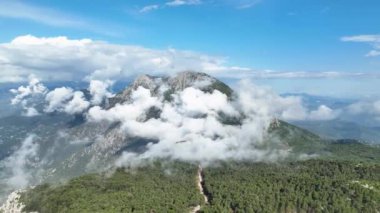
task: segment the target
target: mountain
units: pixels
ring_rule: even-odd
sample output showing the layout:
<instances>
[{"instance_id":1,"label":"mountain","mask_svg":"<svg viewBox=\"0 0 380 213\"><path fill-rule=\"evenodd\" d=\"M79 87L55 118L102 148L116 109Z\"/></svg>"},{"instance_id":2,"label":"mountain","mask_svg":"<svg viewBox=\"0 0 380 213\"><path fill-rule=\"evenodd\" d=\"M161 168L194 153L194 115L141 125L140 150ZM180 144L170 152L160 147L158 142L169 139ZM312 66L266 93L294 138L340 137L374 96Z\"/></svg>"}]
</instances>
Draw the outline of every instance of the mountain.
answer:
<instances>
[{"instance_id":1,"label":"mountain","mask_svg":"<svg viewBox=\"0 0 380 213\"><path fill-rule=\"evenodd\" d=\"M56 113L44 114L33 117L26 117L19 115L12 115L0 119L0 161L4 162L10 157L14 156L19 157L17 152L22 146L23 140L31 134L36 135L33 142L38 145L38 150L35 157L36 161L32 163L29 159L21 159L26 161L22 169L27 171L29 178L28 182L32 184L36 184L44 182L55 182L87 173L92 172L103 171L110 167L123 151L142 152L150 140L125 134L120 128L120 122L85 122L85 117L81 115L68 115L63 113L55 112ZM232 96L232 90L224 83L214 78L203 73L189 72L182 72L175 76L171 77L157 77L146 75L139 76L139 77L114 97L106 101L106 108L110 109L117 104L121 104L131 101L131 93L139 87L142 87L150 90L152 96L159 96L157 89L164 84L168 87L165 93L163 99L168 100L171 94L189 87L195 87L210 92L215 89L219 90L229 96ZM0 163L0 177L5 181L0 181L1 188L0 195L2 191L9 191L7 186L8 178L13 171L8 171L6 163Z\"/></svg>"},{"instance_id":2,"label":"mountain","mask_svg":"<svg viewBox=\"0 0 380 213\"><path fill-rule=\"evenodd\" d=\"M35 140L40 146L38 159L44 159L44 164L33 165L44 170L43 179L51 180L62 179L100 170L110 167L123 151L144 152L146 145L155 140L130 135L120 130L122 124L118 121L114 122L103 121L99 122L85 122L85 118L80 115L72 116L61 113L54 113L35 117L12 116L0 119L0 143L0 160L9 156L21 145L22 139L27 137L30 132L38 136ZM171 101L171 95L190 87L197 88L207 93L217 90L228 96L230 100L233 96L233 91L224 83L206 74L187 71L171 77L158 77L146 75L139 76L130 85L113 97L109 99L106 108L110 109L119 104L131 102L131 93L140 87L148 89L153 97L159 97L163 101ZM296 155L303 154L311 156L315 155L328 154L327 147L331 141L325 140L310 132L299 128L283 121L278 121L277 125L273 125L266 139L268 144L284 149L292 149L292 154ZM160 109L153 108L148 110L145 120L156 117L162 113ZM239 117L231 118L221 115L223 122L233 125L240 125ZM281 143L276 142L270 143L281 138ZM159 91L164 85L165 91Z\"/></svg>"},{"instance_id":3,"label":"mountain","mask_svg":"<svg viewBox=\"0 0 380 213\"><path fill-rule=\"evenodd\" d=\"M157 194L156 188L161 185L168 187L161 190L166 193L175 195L174 190L183 195L177 196L182 204L173 204L173 209L181 208L197 204L206 205L199 201L199 196L194 196L194 188L190 185L197 173L197 168L193 164L202 164L201 160L175 163L166 169L166 165L171 165L170 160L166 157L158 161L158 167L152 167L136 169L141 172L139 178L131 177L121 170L114 174L115 179L105 180L103 175L88 175L84 174L114 171L116 162L122 158L124 152L144 156L152 146L160 142L158 138L141 135L125 131L125 122L107 117L97 122L87 122L87 115L68 115L61 113L52 113L29 118L15 115L0 119L0 176L2 180L0 184L4 195L13 189L8 183L12 175L22 175L27 178L28 185L64 182L74 177L80 177L69 182L70 189L78 184L82 187L88 186L95 191L83 191L79 193L97 193L117 191L121 189L130 189L135 184L150 185L151 194ZM349 161L359 162L365 164L380 163L380 148L363 144L357 141L344 141L326 140L311 132L277 119L273 119L264 135L262 143L246 144L240 152L233 153L230 162L238 164L237 168L242 167L243 171L261 166L261 160L254 160L246 168L243 163L247 161L247 157L243 158L245 151L252 149L257 156L252 156L252 159L263 159L268 168L276 168L271 163L276 162L277 156L284 152L285 156L279 159L286 164L281 169L284 175L289 175L285 168L292 167L292 161L301 168L307 167L308 163L299 162L300 160L317 159L324 161L342 162ZM167 104L175 106L179 94L189 88L200 90L206 94L211 95L218 91L218 97L226 97L228 102L232 102L236 97L234 91L224 83L206 74L188 71L172 76L159 77L146 75L140 76L128 86L113 97L106 100L103 106L105 110L111 111L118 115L118 111L113 111L126 104L136 104L135 92L143 87L149 91L150 96L162 104ZM247 116L241 112L237 115L232 116L216 111L211 114L229 131L241 130ZM57 191L49 186L43 185L30 191L39 195L33 199L23 198L29 209L40 208L39 200L53 201L41 196L59 194L68 189L64 186ZM149 121L164 120L169 118L161 118L164 109L149 105L143 115L136 118L138 124L144 124ZM30 151L20 152L26 142L22 140L31 133L35 134L33 142L38 149ZM213 140L221 137L218 128L210 128L216 133L200 132ZM21 170L9 169L10 159L19 161L22 157ZM186 139L169 145L194 149ZM205 119L209 115L189 113L191 120ZM179 185L187 184L188 189L184 191L177 189ZM143 193L141 188L135 188L128 193ZM216 159L216 165L224 165L224 160ZM342 163L341 167L354 168L351 164ZM303 175L314 175L313 171L305 171ZM206 173L214 173L213 169L204 168ZM124 185L120 181L124 178L130 178ZM218 190L214 186L208 185L210 191ZM239 178L249 178L251 174L247 173ZM141 205L140 200L135 200L133 205ZM192 197L185 202L181 196ZM318 167L322 164L318 161L312 166ZM176 174L173 180L170 176L171 172ZM236 160L242 158L243 166ZM109 204L105 204L104 209L110 208ZM32 158L26 158L25 153L29 154ZM66 202L73 202L68 196ZM242 133L242 140L247 136ZM101 192L97 191L97 187L101 188ZM162 152L167 152L167 146ZM226 150L233 149L232 145ZM143 194L135 195L140 198ZM206 103L212 99L205 99ZM147 127L142 125L139 129ZM52 196L55 200L60 198ZM134 208L141 210L140 206ZM170 184L179 184L175 186Z\"/></svg>"},{"instance_id":4,"label":"mountain","mask_svg":"<svg viewBox=\"0 0 380 213\"><path fill-rule=\"evenodd\" d=\"M359 140L371 144L380 144L380 127L376 126L368 126L363 124L359 122L339 120L338 118L334 120L326 121L299 121L291 122L296 125L303 128L314 132L324 137L332 139L347 139L347 138Z\"/></svg>"}]
</instances>

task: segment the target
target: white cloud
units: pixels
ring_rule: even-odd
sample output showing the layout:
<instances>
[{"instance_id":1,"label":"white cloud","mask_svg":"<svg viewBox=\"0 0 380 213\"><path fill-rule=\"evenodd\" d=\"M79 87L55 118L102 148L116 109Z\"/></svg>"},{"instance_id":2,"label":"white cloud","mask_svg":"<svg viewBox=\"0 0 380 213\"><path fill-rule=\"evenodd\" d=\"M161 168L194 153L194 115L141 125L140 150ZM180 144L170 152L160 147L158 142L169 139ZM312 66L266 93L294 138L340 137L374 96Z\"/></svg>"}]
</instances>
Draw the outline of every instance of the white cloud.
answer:
<instances>
[{"instance_id":1,"label":"white cloud","mask_svg":"<svg viewBox=\"0 0 380 213\"><path fill-rule=\"evenodd\" d=\"M238 4L237 9L247 9L251 8L255 6L261 2L261 0L239 0L234 3L237 4Z\"/></svg>"},{"instance_id":2,"label":"white cloud","mask_svg":"<svg viewBox=\"0 0 380 213\"><path fill-rule=\"evenodd\" d=\"M324 105L321 105L317 110L311 111L308 119L311 120L332 120L338 117L340 113L339 111L335 111L332 109Z\"/></svg>"},{"instance_id":3,"label":"white cloud","mask_svg":"<svg viewBox=\"0 0 380 213\"><path fill-rule=\"evenodd\" d=\"M355 115L366 114L378 117L379 119L380 117L380 100L374 100L370 101L362 101L354 103L348 106L347 109L348 112Z\"/></svg>"},{"instance_id":4,"label":"white cloud","mask_svg":"<svg viewBox=\"0 0 380 213\"><path fill-rule=\"evenodd\" d=\"M21 47L27 46L31 47L46 46L51 46L59 48L72 47L82 47L92 42L92 40L88 39L74 40L70 40L63 36L47 38L45 37L35 37L30 35L27 35L23 36L17 37L10 42L11 46L18 47L23 48Z\"/></svg>"},{"instance_id":5,"label":"white cloud","mask_svg":"<svg viewBox=\"0 0 380 213\"><path fill-rule=\"evenodd\" d=\"M115 96L109 90L114 82L108 80L104 81L95 80L91 80L88 88L90 99L86 100L82 91L75 91L71 88L67 87L56 88L49 92L44 85L35 77L30 77L29 85L25 87L21 86L17 89L10 90L16 95L12 100L12 104L21 104L25 111L23 116L35 116L40 114L35 107L36 102L35 97L37 93L45 102L45 106L44 111L48 113L55 112L64 112L70 114L76 114L85 112L90 108L88 115L89 119L93 121L98 121L102 120L115 121L119 118L123 120L141 116L145 110L153 106L162 107L157 104L160 101L154 97L150 97L150 91L144 88L140 88L132 94L133 105L117 105L109 111L104 110L100 107L89 107L102 105L106 99ZM301 98L297 96L291 96L283 97L278 95L268 88L256 86L248 81L241 81L237 89L241 108L244 113L253 113L250 111L246 111L246 107L256 113L267 114L286 120L330 120L335 118L340 114L339 110L333 110L322 104L317 110L311 111L305 107ZM239 114L229 103L226 95L218 91L209 94L205 94L199 89L210 84L207 80L194 83L193 87L185 89L180 96L175 96L176 100L180 102L184 110L191 114L210 114L220 112L236 115ZM168 89L167 85L162 85L158 91L161 95ZM126 115L125 119L119 115ZM272 107L262 107L270 105Z\"/></svg>"},{"instance_id":6,"label":"white cloud","mask_svg":"<svg viewBox=\"0 0 380 213\"><path fill-rule=\"evenodd\" d=\"M370 52L365 55L368 57L372 57L379 56L380 54L380 50L371 50Z\"/></svg>"},{"instance_id":7,"label":"white cloud","mask_svg":"<svg viewBox=\"0 0 380 213\"><path fill-rule=\"evenodd\" d=\"M257 5L263 1L261 0L222 0L218 1L207 1L209 2L216 5L223 5L236 9L240 10L247 9L251 8Z\"/></svg>"},{"instance_id":8,"label":"white cloud","mask_svg":"<svg viewBox=\"0 0 380 213\"><path fill-rule=\"evenodd\" d=\"M147 13L155 10L162 9L170 7L175 7L193 5L199 5L203 3L201 0L171 0L173 1L169 1L161 5L157 4L147 5L143 7L138 11L141 13Z\"/></svg>"},{"instance_id":9,"label":"white cloud","mask_svg":"<svg viewBox=\"0 0 380 213\"><path fill-rule=\"evenodd\" d=\"M37 159L37 153L39 149L39 145L33 142L35 135L29 135L22 143L21 147L15 151L12 155L5 159L4 164L6 168L10 170L11 174L10 179L7 179L7 183L12 186L18 188L22 188L28 185L29 182L33 177L29 169Z\"/></svg>"},{"instance_id":10,"label":"white cloud","mask_svg":"<svg viewBox=\"0 0 380 213\"><path fill-rule=\"evenodd\" d=\"M184 110L192 114L209 114L219 112L224 112L228 114L237 114L233 108L229 105L227 96L224 94L216 90L210 94L206 94L198 89L193 88L189 88L184 90L180 97L182 105Z\"/></svg>"},{"instance_id":11,"label":"white cloud","mask_svg":"<svg viewBox=\"0 0 380 213\"><path fill-rule=\"evenodd\" d=\"M0 2L0 16L5 17L11 18L26 19L34 21L53 26L66 27L83 27L87 25L85 22L81 21L77 18L73 18L67 15L49 8L39 7L23 3L24 2L16 1L4 0Z\"/></svg>"},{"instance_id":12,"label":"white cloud","mask_svg":"<svg viewBox=\"0 0 380 213\"><path fill-rule=\"evenodd\" d=\"M44 110L45 112L49 113L57 111L58 112L64 112L68 114L76 114L81 113L88 109L90 105L90 103L86 100L85 100L83 92L79 91L74 91L73 89L65 87L60 87L62 88L57 88L47 93L45 98L47 105Z\"/></svg>"},{"instance_id":13,"label":"white cloud","mask_svg":"<svg viewBox=\"0 0 380 213\"><path fill-rule=\"evenodd\" d=\"M89 109L88 116L88 120L96 122L104 120L113 122L116 121L120 121L124 122L128 120L134 120L141 117L146 110L153 106L158 106L159 102L157 98L153 97L152 98L149 90L142 87L139 87L131 96L132 100L132 104L124 104L122 105L118 104L114 107L108 110L105 110L98 106L93 107Z\"/></svg>"},{"instance_id":14,"label":"white cloud","mask_svg":"<svg viewBox=\"0 0 380 213\"><path fill-rule=\"evenodd\" d=\"M176 7L185 6L200 5L204 4L213 5L225 5L230 6L237 9L248 9L253 7L261 2L261 0L223 0L219 1L205 0L171 0L161 5L155 4L151 5L147 5L143 7L138 11L141 13L146 13L154 10L161 9L169 7Z\"/></svg>"},{"instance_id":15,"label":"white cloud","mask_svg":"<svg viewBox=\"0 0 380 213\"><path fill-rule=\"evenodd\" d=\"M43 96L47 93L48 89L33 75L29 75L29 84L26 86L20 86L19 88L15 89L11 89L10 92L14 94L14 98L12 98L11 103L12 105L16 105L20 104L25 112L21 112L24 116L31 117L39 115L38 111L35 108L36 105ZM32 100L37 100L35 101Z\"/></svg>"},{"instance_id":16,"label":"white cloud","mask_svg":"<svg viewBox=\"0 0 380 213\"><path fill-rule=\"evenodd\" d=\"M354 42L380 42L380 35L359 35L355 36L346 36L341 38L342 42L343 41L349 42L347 41Z\"/></svg>"},{"instance_id":17,"label":"white cloud","mask_svg":"<svg viewBox=\"0 0 380 213\"><path fill-rule=\"evenodd\" d=\"M347 42L356 42L367 43L372 46L373 50L372 50L365 55L368 57L372 57L379 56L380 54L380 35L359 35L355 36L346 36L341 38L342 41Z\"/></svg>"},{"instance_id":18,"label":"white cloud","mask_svg":"<svg viewBox=\"0 0 380 213\"><path fill-rule=\"evenodd\" d=\"M375 73L351 72L324 71L321 72L317 71L312 71L308 72L302 71L284 71L282 72L270 70L265 70L259 71L250 69L234 67L223 69L218 75L223 77L232 78L242 79L246 78L261 79L314 79L327 78L331 79L338 78L363 77L374 76L380 76Z\"/></svg>"},{"instance_id":19,"label":"white cloud","mask_svg":"<svg viewBox=\"0 0 380 213\"><path fill-rule=\"evenodd\" d=\"M20 104L25 111L21 114L28 117L36 116L40 114L36 108L37 104L44 107L44 112L50 113L55 112L63 112L69 114L79 114L85 112L91 105L94 106L103 104L105 99L109 98L114 96L109 90L113 83L114 82L108 80L104 81L94 80L90 81L88 89L90 100L86 100L84 93L81 91L75 91L71 88L67 87L56 88L50 92L35 76L31 76L30 81L28 86L21 86L17 89L11 89L11 91L16 96L10 101L14 105Z\"/></svg>"},{"instance_id":20,"label":"white cloud","mask_svg":"<svg viewBox=\"0 0 380 213\"><path fill-rule=\"evenodd\" d=\"M146 13L151 11L156 10L160 8L160 6L156 4L152 5L149 5L145 6L141 9L140 10L139 12L142 13Z\"/></svg>"},{"instance_id":21,"label":"white cloud","mask_svg":"<svg viewBox=\"0 0 380 213\"><path fill-rule=\"evenodd\" d=\"M28 107L23 110L25 110L27 111L21 114L24 116L29 117L33 117L41 114L33 107Z\"/></svg>"},{"instance_id":22,"label":"white cloud","mask_svg":"<svg viewBox=\"0 0 380 213\"><path fill-rule=\"evenodd\" d=\"M121 122L120 130L131 137L142 137L157 142L146 145L147 151L141 154L126 153L118 160L117 165L134 164L146 159L164 158L169 159L201 162L205 165L214 161L232 159L238 160L273 161L286 157L289 151L280 147L277 141L272 141L268 144L264 144L268 127L274 118L289 120L327 120L335 118L337 112L323 105L316 110L310 111L304 106L301 98L293 96L281 97L269 89L257 86L247 81L242 81L236 91L235 97L231 100L224 94L219 91L214 91L210 93L204 92L196 87L190 87L172 94L172 102L164 101L164 94L170 88L164 83L160 88L153 90L159 94L154 97L150 90L140 86L133 90L129 99L125 103L117 104L111 108L104 108L96 105L109 95L108 88L111 83L107 82L91 81L89 88L93 105L89 101L85 100L83 92L66 87L57 88L47 93L45 97L46 103L45 112L52 112L56 111L71 114L84 113L89 122ZM239 125L227 125L222 120L227 117L241 120ZM153 118L146 118L147 112L153 107L162 112ZM201 81L200 86L208 85Z\"/></svg>"},{"instance_id":23,"label":"white cloud","mask_svg":"<svg viewBox=\"0 0 380 213\"><path fill-rule=\"evenodd\" d=\"M189 51L182 51L173 49L159 50L145 48L137 46L117 45L99 41L93 41L89 39L75 40L71 40L65 37L39 38L29 35L15 38L12 42L8 43L0 44L0 54L2 58L6 63L0 63L0 75L4 79L12 78L25 79L30 73L34 73L44 80L105 79L120 79L142 73L158 74L169 73L174 73L183 70L191 70L204 71L210 73L217 73L229 68L224 66L225 62L224 58L211 56Z\"/></svg>"},{"instance_id":24,"label":"white cloud","mask_svg":"<svg viewBox=\"0 0 380 213\"><path fill-rule=\"evenodd\" d=\"M106 81L92 80L90 83L88 90L92 96L92 98L91 103L95 105L100 105L103 101L105 98L109 98L113 96L114 95L110 92L109 91L110 86L112 86L113 82L111 81Z\"/></svg>"},{"instance_id":25,"label":"white cloud","mask_svg":"<svg viewBox=\"0 0 380 213\"><path fill-rule=\"evenodd\" d=\"M301 98L297 97L282 97L267 88L257 86L253 84L248 81L242 81L239 86L238 90L239 96L239 102L244 113L249 114L255 113L256 114L266 114L270 115L274 117L286 119L291 120L297 120L304 119L306 113L306 109L302 106L302 102Z\"/></svg>"},{"instance_id":26,"label":"white cloud","mask_svg":"<svg viewBox=\"0 0 380 213\"><path fill-rule=\"evenodd\" d=\"M11 92L16 96L11 100L11 104L13 105L18 104L24 99L29 96L32 96L44 94L47 92L47 88L40 82L38 78L37 78L33 75L29 75L29 85L27 86L21 86L17 89L11 89L10 92Z\"/></svg>"},{"instance_id":27,"label":"white cloud","mask_svg":"<svg viewBox=\"0 0 380 213\"><path fill-rule=\"evenodd\" d=\"M206 164L219 160L233 159L238 160L247 159L257 161L266 160L270 161L280 159L286 156L289 150L280 149L276 148L276 144L263 144L267 129L273 118L290 119L294 120L313 119L323 120L332 118L333 111L326 106L320 106L316 111L310 111L304 107L300 97L281 97L268 89L256 86L244 80L236 91L236 99L229 101L226 95L218 91L207 93L192 87L183 90L172 94L172 102L163 102L163 95L167 88L164 84L162 89L158 89L158 96L152 96L149 90L141 87L131 93L132 100L108 109L104 109L98 106L90 108L87 117L90 122L108 121L113 122L121 122L121 130L131 137L142 137L157 142L148 144L146 152L140 154L125 152L118 161L116 165L134 165L145 159L165 158L179 160L200 162ZM227 125L221 122L220 112L227 116L241 119L241 125ZM145 115L151 107L162 110L158 117L147 119Z\"/></svg>"},{"instance_id":28,"label":"white cloud","mask_svg":"<svg viewBox=\"0 0 380 213\"><path fill-rule=\"evenodd\" d=\"M173 7L187 5L198 5L202 3L202 1L200 0L172 0L174 1L170 1L165 4L168 6L169 6Z\"/></svg>"},{"instance_id":29,"label":"white cloud","mask_svg":"<svg viewBox=\"0 0 380 213\"><path fill-rule=\"evenodd\" d=\"M66 104L73 96L74 91L70 88L64 87L60 87L62 88L57 88L52 91L48 92L45 99L48 104L44 110L45 112L49 112L60 111L64 108Z\"/></svg>"},{"instance_id":30,"label":"white cloud","mask_svg":"<svg viewBox=\"0 0 380 213\"><path fill-rule=\"evenodd\" d=\"M288 150L278 150L274 148L264 149L254 148L259 145L265 136L265 131L271 121L272 116L267 114L270 110L259 111L251 106L245 106L246 112L249 112L244 119L241 126L236 126L226 125L219 121L218 112L223 112L228 115L233 116L239 116L238 110L241 112L241 106L246 102L227 102L227 96L217 91L210 93L206 93L194 88L187 88L180 92L173 94L174 102L162 102L150 96L149 90L140 88L135 92L144 94L139 101L117 106L108 110L102 110L103 115L100 117L117 119L117 121L122 121L122 128L127 134L138 137L149 138L160 142L148 144L147 151L141 154L129 153L124 153L121 158L117 161L117 165L132 165L144 159L166 158L178 160L199 162L206 164L219 160L234 159L238 160L249 159L256 161L262 160L266 160L270 161L285 157ZM162 110L160 117L156 119L139 119L152 105ZM136 109L145 109L136 113L131 113L124 110L126 109ZM99 114L95 113L89 116L99 116Z\"/></svg>"},{"instance_id":31,"label":"white cloud","mask_svg":"<svg viewBox=\"0 0 380 213\"><path fill-rule=\"evenodd\" d=\"M71 100L64 106L63 111L69 114L76 114L81 113L88 109L88 108L90 105L90 103L89 102L85 100L83 92L79 91L75 91Z\"/></svg>"},{"instance_id":32,"label":"white cloud","mask_svg":"<svg viewBox=\"0 0 380 213\"><path fill-rule=\"evenodd\" d=\"M253 109L256 113L259 112L262 114L269 114L277 118L290 121L301 120L331 120L335 118L339 115L339 111L333 110L328 107L324 105L319 106L318 110L311 110L305 107L302 98L298 96L289 96L283 97L277 94L268 88L256 86L248 81L243 81L239 87L240 101L242 102L241 106L245 113L253 113L245 110L243 108L249 106L249 109Z\"/></svg>"},{"instance_id":33,"label":"white cloud","mask_svg":"<svg viewBox=\"0 0 380 213\"><path fill-rule=\"evenodd\" d=\"M2 0L0 3L0 17L15 19L19 19L31 21L42 24L55 27L61 27L72 28L89 31L99 34L110 36L119 36L119 33L115 32L109 28L110 24L104 24L106 23L99 24L95 24L100 21L91 21L88 19L51 8L46 7L38 5L30 4L29 2L16 0ZM121 27L117 26L120 31Z\"/></svg>"},{"instance_id":34,"label":"white cloud","mask_svg":"<svg viewBox=\"0 0 380 213\"><path fill-rule=\"evenodd\" d=\"M228 66L229 62L223 57L212 56L190 51L177 50L172 48L161 50L151 49L138 46L110 44L110 43L88 39L73 40L66 37L51 37L47 38L28 35L17 37L12 42L0 44L0 65L0 82L15 81L26 80L29 75L33 73L46 81L92 80L115 79L120 80L135 75L148 73L153 75L170 74L186 70L193 70L207 73L219 77L242 78L338 78L367 76L367 73L323 72L280 72L268 70L255 70L251 68L235 66Z\"/></svg>"}]
</instances>

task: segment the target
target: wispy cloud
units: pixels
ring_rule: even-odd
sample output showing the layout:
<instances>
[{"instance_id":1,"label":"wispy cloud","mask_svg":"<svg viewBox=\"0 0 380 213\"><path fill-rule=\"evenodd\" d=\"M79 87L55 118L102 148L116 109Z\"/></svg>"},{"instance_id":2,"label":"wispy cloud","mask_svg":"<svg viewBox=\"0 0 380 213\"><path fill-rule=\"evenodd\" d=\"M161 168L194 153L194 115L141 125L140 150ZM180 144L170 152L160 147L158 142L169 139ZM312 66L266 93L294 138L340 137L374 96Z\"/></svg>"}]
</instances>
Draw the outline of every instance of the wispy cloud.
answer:
<instances>
[{"instance_id":1,"label":"wispy cloud","mask_svg":"<svg viewBox=\"0 0 380 213\"><path fill-rule=\"evenodd\" d=\"M31 21L41 24L56 27L61 27L72 28L89 31L99 34L110 36L119 36L119 33L115 32L108 27L106 28L102 25L90 21L85 18L66 13L52 8L36 5L31 4L16 0L15 1L7 0L0 0L0 17L7 18L24 20Z\"/></svg>"},{"instance_id":2,"label":"wispy cloud","mask_svg":"<svg viewBox=\"0 0 380 213\"><path fill-rule=\"evenodd\" d=\"M141 8L139 12L142 13L146 13L151 11L156 10L160 8L160 5L155 4L153 5L149 5L145 6L142 8Z\"/></svg>"},{"instance_id":3,"label":"wispy cloud","mask_svg":"<svg viewBox=\"0 0 380 213\"><path fill-rule=\"evenodd\" d=\"M87 26L87 23L81 20L77 17L73 17L58 11L48 8L26 4L18 1L10 1L4 0L6 1L0 1L0 16L3 17L9 18L24 19L33 21L41 23L52 26L65 27L82 27Z\"/></svg>"},{"instance_id":4,"label":"wispy cloud","mask_svg":"<svg viewBox=\"0 0 380 213\"><path fill-rule=\"evenodd\" d=\"M380 35L359 35L355 36L348 36L342 37L342 41L346 41L361 42L380 42Z\"/></svg>"},{"instance_id":5,"label":"wispy cloud","mask_svg":"<svg viewBox=\"0 0 380 213\"><path fill-rule=\"evenodd\" d=\"M341 38L341 41L348 42L357 42L366 43L372 46L373 49L366 54L367 57L371 57L380 56L380 36L379 34L377 35L362 35L350 36L346 36Z\"/></svg>"},{"instance_id":6,"label":"wispy cloud","mask_svg":"<svg viewBox=\"0 0 380 213\"><path fill-rule=\"evenodd\" d=\"M203 3L203 1L201 0L172 0L170 1L166 1L168 2L161 4L163 5L157 4L153 4L147 5L143 7L138 11L141 13L147 13L155 10L162 9L169 7L176 7L194 5L199 5Z\"/></svg>"},{"instance_id":7,"label":"wispy cloud","mask_svg":"<svg viewBox=\"0 0 380 213\"><path fill-rule=\"evenodd\" d=\"M164 3L162 5L158 4L152 4L144 6L138 11L141 13L146 13L155 10L160 9L177 7L184 6L208 5L223 5L236 9L248 9L253 7L260 3L263 0L222 0L218 1L208 0L171 0Z\"/></svg>"},{"instance_id":8,"label":"wispy cloud","mask_svg":"<svg viewBox=\"0 0 380 213\"><path fill-rule=\"evenodd\" d=\"M165 4L168 6L175 6L173 7L177 6L190 5L198 5L202 3L202 1L200 0L172 0L174 1L170 1Z\"/></svg>"},{"instance_id":9,"label":"wispy cloud","mask_svg":"<svg viewBox=\"0 0 380 213\"><path fill-rule=\"evenodd\" d=\"M248 0L246 1L237 1L235 2L239 5L235 8L240 9L247 9L251 8L255 6L261 2L261 0Z\"/></svg>"},{"instance_id":10,"label":"wispy cloud","mask_svg":"<svg viewBox=\"0 0 380 213\"><path fill-rule=\"evenodd\" d=\"M371 77L379 77L379 75L373 73L353 72L349 72L327 71L284 71L262 70L257 70L244 68L231 67L220 74L224 77L241 79L243 78L266 79L322 79L326 78L333 79L339 78L364 77L362 78Z\"/></svg>"}]
</instances>

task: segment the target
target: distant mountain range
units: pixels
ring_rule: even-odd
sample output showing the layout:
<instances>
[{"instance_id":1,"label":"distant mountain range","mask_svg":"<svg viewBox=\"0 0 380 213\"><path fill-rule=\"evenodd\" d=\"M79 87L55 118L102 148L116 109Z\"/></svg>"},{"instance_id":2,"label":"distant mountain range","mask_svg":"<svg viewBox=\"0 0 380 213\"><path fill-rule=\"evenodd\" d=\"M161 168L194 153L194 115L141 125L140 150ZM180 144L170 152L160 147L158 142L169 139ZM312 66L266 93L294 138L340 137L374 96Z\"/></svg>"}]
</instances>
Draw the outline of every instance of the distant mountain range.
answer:
<instances>
[{"instance_id":1,"label":"distant mountain range","mask_svg":"<svg viewBox=\"0 0 380 213\"><path fill-rule=\"evenodd\" d=\"M372 126L365 126L354 122L341 120L337 119L338 120L322 121L295 121L291 123L301 127L320 135L320 136L331 139L355 139L366 143L375 144L380 144L380 127Z\"/></svg>"}]
</instances>

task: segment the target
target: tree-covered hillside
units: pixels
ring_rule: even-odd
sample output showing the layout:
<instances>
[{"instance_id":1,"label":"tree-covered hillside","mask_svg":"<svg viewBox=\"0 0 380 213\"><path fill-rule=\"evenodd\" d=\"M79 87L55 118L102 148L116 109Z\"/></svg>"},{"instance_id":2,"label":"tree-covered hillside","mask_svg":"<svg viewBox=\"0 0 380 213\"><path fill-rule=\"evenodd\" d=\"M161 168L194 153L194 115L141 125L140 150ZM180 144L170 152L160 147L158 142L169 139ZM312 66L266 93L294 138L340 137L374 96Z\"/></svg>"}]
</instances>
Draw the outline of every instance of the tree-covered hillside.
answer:
<instances>
[{"instance_id":1,"label":"tree-covered hillside","mask_svg":"<svg viewBox=\"0 0 380 213\"><path fill-rule=\"evenodd\" d=\"M380 165L365 165L352 162L325 161L319 160L311 160L304 162L297 162L286 164L266 164L262 163L258 164L227 164L221 167L206 169L204 173L206 187L212 197L209 205L204 208L204 212L304 212L375 212L380 209Z\"/></svg>"},{"instance_id":2,"label":"tree-covered hillside","mask_svg":"<svg viewBox=\"0 0 380 213\"><path fill-rule=\"evenodd\" d=\"M29 211L50 212L189 212L197 205L201 206L200 212L362 212L375 212L380 209L380 164L359 164L355 162L343 161L311 160L307 161L278 164L260 163L223 163L216 167L203 168L204 190L209 199L209 203L205 203L197 187L197 167L193 165L178 163L165 166L158 164L127 172L122 169L118 170L109 177L102 175L88 175L74 179L66 184L56 187L45 185L39 186L22 195L22 200L26 205L25 210Z\"/></svg>"},{"instance_id":3,"label":"tree-covered hillside","mask_svg":"<svg viewBox=\"0 0 380 213\"><path fill-rule=\"evenodd\" d=\"M196 179L197 167L193 165L176 164L167 167L159 164L153 165L127 172L123 169L119 169L110 174L91 174L76 178L63 185L52 187L47 184L38 186L24 194L21 198L22 202L26 204L25 211L52 212L154 212L178 212L189 211L202 202L202 198L196 186Z\"/></svg>"}]
</instances>

